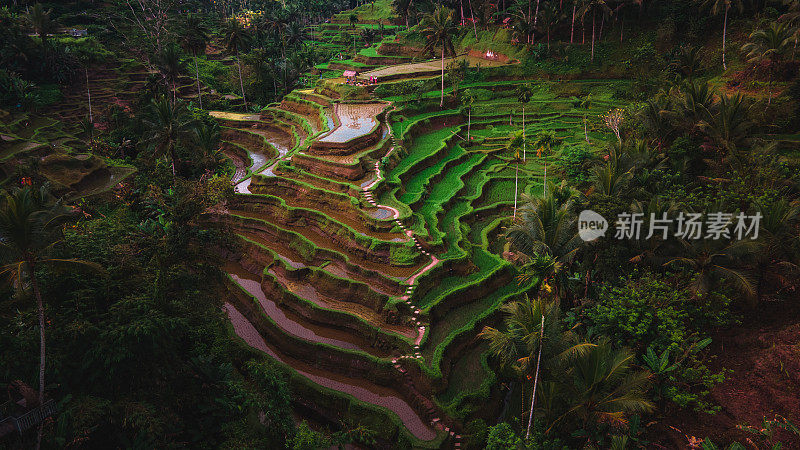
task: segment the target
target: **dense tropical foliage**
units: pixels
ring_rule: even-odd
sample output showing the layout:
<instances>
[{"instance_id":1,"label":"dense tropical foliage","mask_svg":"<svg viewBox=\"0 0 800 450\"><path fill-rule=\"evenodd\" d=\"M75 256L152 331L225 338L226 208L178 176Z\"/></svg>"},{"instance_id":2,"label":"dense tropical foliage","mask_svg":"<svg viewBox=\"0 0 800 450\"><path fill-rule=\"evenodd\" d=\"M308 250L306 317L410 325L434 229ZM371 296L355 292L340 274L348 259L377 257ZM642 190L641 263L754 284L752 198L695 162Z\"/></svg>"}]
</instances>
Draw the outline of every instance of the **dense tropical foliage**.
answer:
<instances>
[{"instance_id":1,"label":"dense tropical foliage","mask_svg":"<svg viewBox=\"0 0 800 450\"><path fill-rule=\"evenodd\" d=\"M48 2L16 1L0 9L0 385L10 395L0 401L0 448L332 448L353 444L367 448L745 448L800 447L798 324L800 320L800 2L569 0L216 0L114 0ZM26 430L10 427L22 412L45 412Z\"/></svg>"}]
</instances>

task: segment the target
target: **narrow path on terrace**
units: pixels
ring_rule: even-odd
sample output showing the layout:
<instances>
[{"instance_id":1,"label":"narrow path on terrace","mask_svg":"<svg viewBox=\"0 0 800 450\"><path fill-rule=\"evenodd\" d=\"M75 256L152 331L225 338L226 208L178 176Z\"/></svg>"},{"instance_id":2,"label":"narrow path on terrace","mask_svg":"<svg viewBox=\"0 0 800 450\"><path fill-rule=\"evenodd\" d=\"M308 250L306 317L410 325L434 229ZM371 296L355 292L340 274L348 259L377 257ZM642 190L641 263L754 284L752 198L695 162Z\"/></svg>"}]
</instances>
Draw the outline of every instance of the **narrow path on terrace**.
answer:
<instances>
[{"instance_id":1,"label":"narrow path on terrace","mask_svg":"<svg viewBox=\"0 0 800 450\"><path fill-rule=\"evenodd\" d=\"M332 108L340 125L315 140L336 149L342 165L355 160L356 153L378 160L356 184L371 207L362 211L381 220L393 220L397 231L371 231L363 221L359 223L343 211L332 213L328 217L366 236L393 242L412 241L417 251L428 260L409 267L367 259L353 247L343 246L339 241L353 239L331 227L318 225L314 218L327 208L296 195L304 188L295 183L293 195L277 184L265 190L269 195L255 193L239 204L234 199L226 213L240 218L227 222L242 239L249 240L253 251L267 250L294 269L306 267L344 279L363 283L373 291L394 297L401 325L387 322L383 312L372 310L356 301L336 297L328 287L293 278L290 271L279 265L272 265L259 277L237 265L228 265L225 270L238 286L257 300L263 312L284 332L297 338L346 350L355 350L391 360L399 378L397 387L383 387L362 379L354 379L326 370L317 369L282 353L278 341L268 344L252 324L229 303L226 307L237 334L253 347L258 348L317 384L352 395L357 399L392 410L413 435L422 440L433 440L440 429L459 439L442 420L430 400L407 402L404 398L419 396L402 360L422 360L421 347L429 325L421 320L423 312L410 301L420 278L438 265L441 261L428 251L401 218L401 213L394 207L377 203L373 197L374 190L385 178L381 169L380 156L369 153L371 144L355 144L350 148L341 146L355 138L362 138L381 125L376 116L387 108L387 103L374 102L361 104L337 104ZM239 167L246 162L237 163L237 176L244 177L236 185L237 192L250 194L250 171L260 174L259 186L284 173L273 173L273 168L295 148L301 155L305 150L286 140L287 133L278 133L268 127L263 127L260 115L217 113L219 119L241 121L240 129L261 136L279 152L271 164L265 159L259 159L247 148L251 163L250 167ZM333 325L336 321L309 320L303 310L311 306L351 316L371 326L380 334L396 334L413 343L411 353L391 356L383 349L376 348L359 332ZM335 177L316 180L304 180L314 189L325 191L327 186L353 186L353 182ZM394 136L385 125L379 137L385 145L385 139L393 139L386 157L398 147ZM306 239L275 239L286 234L278 229L288 230ZM293 112L291 130L297 130L301 115ZM285 205L300 208L291 212L273 200L277 196ZM276 288L276 295L286 296L280 305L270 297ZM300 220L287 220L283 215L295 213ZM320 264L319 251L327 260Z\"/></svg>"}]
</instances>

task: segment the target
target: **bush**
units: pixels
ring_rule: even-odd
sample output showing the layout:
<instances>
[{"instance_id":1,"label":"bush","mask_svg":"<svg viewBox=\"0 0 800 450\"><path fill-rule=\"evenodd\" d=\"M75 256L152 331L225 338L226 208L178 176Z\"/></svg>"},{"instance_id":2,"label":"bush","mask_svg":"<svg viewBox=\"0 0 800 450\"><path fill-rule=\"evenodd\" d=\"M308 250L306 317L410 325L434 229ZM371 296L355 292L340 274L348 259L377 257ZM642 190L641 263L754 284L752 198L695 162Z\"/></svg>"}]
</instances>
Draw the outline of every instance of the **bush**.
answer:
<instances>
[{"instance_id":1,"label":"bush","mask_svg":"<svg viewBox=\"0 0 800 450\"><path fill-rule=\"evenodd\" d=\"M579 144L565 147L561 154L559 163L563 168L569 177L578 184L588 181L588 164L594 157L594 153L588 149L586 145Z\"/></svg>"},{"instance_id":2,"label":"bush","mask_svg":"<svg viewBox=\"0 0 800 450\"><path fill-rule=\"evenodd\" d=\"M522 441L514 432L508 423L504 422L489 428L488 436L486 442L485 450L506 450L518 448L522 447Z\"/></svg>"},{"instance_id":3,"label":"bush","mask_svg":"<svg viewBox=\"0 0 800 450\"><path fill-rule=\"evenodd\" d=\"M395 246L390 246L390 260L391 264L401 266L407 266L413 264L417 259L420 253L412 247L408 246Z\"/></svg>"},{"instance_id":4,"label":"bush","mask_svg":"<svg viewBox=\"0 0 800 450\"><path fill-rule=\"evenodd\" d=\"M730 300L722 294L713 293L704 298L694 298L687 286L688 280L681 278L671 282L666 277L649 274L641 275L635 272L629 276L621 279L619 286L607 285L600 290L597 302L578 313L590 335L602 334L643 354L667 355L669 362L677 367L663 375L661 390L657 390L657 397L664 397L683 407L692 406L699 410L714 412L715 408L704 399L710 387L723 380L723 373L712 373L703 362L700 352L710 341L708 335L713 328L729 325L735 321L728 308ZM572 316L569 320L575 322L578 317Z\"/></svg>"},{"instance_id":5,"label":"bush","mask_svg":"<svg viewBox=\"0 0 800 450\"><path fill-rule=\"evenodd\" d=\"M86 37L84 38L59 38L58 42L62 44L72 55L80 61L86 63L98 63L103 62L114 56L112 52L108 51L95 37Z\"/></svg>"}]
</instances>

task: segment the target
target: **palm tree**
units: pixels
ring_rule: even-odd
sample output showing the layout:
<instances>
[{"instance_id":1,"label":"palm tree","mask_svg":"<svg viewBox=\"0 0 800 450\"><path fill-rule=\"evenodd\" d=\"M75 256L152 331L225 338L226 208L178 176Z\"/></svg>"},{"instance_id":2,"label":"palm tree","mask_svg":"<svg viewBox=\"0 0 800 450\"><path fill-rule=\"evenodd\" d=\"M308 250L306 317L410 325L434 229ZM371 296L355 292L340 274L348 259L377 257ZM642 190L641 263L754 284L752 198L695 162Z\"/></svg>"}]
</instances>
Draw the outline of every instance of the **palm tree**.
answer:
<instances>
[{"instance_id":1,"label":"palm tree","mask_svg":"<svg viewBox=\"0 0 800 450\"><path fill-rule=\"evenodd\" d=\"M200 123L191 131L193 132L192 139L195 146L201 153L201 161L205 167L215 166L220 163L222 155L222 150L220 146L220 134L219 127L215 124L211 125L204 123Z\"/></svg>"},{"instance_id":2,"label":"palm tree","mask_svg":"<svg viewBox=\"0 0 800 450\"><path fill-rule=\"evenodd\" d=\"M723 69L727 70L725 51L726 53L726 42L727 28L728 14L731 7L736 7L741 12L743 9L743 4L742 0L698 0L701 4L701 6L709 8L711 15L715 16L724 13L723 27L722 50L722 59Z\"/></svg>"},{"instance_id":3,"label":"palm tree","mask_svg":"<svg viewBox=\"0 0 800 450\"><path fill-rule=\"evenodd\" d=\"M670 257L664 265L670 265L687 268L695 277L690 285L695 295L700 296L707 294L713 286L717 286L724 280L744 295L746 299L750 300L754 298L756 293L754 283L750 276L740 268L742 255L751 253L758 245L751 241L739 241L727 242L720 240L703 239L705 240L680 240L683 250L680 256Z\"/></svg>"},{"instance_id":4,"label":"palm tree","mask_svg":"<svg viewBox=\"0 0 800 450\"><path fill-rule=\"evenodd\" d=\"M176 155L176 150L179 144L190 140L194 126L194 122L185 104L181 100L173 104L165 99L151 100L150 109L151 119L144 120L144 125L146 129L143 142L156 160L161 157L168 158L171 162L173 177L176 173L175 165Z\"/></svg>"},{"instance_id":5,"label":"palm tree","mask_svg":"<svg viewBox=\"0 0 800 450\"><path fill-rule=\"evenodd\" d=\"M676 58L670 65L670 66L674 71L679 81L689 80L689 82L693 82L698 74L702 71L702 58L699 47L689 46L681 48L681 49Z\"/></svg>"},{"instance_id":6,"label":"palm tree","mask_svg":"<svg viewBox=\"0 0 800 450\"><path fill-rule=\"evenodd\" d=\"M559 146L560 142L557 138L554 130L546 130L538 133L534 138L532 144L533 148L538 148L537 155L541 159L544 155L544 172L543 185L545 196L547 192L547 162L546 158L551 154L552 146L554 145Z\"/></svg>"},{"instance_id":7,"label":"palm tree","mask_svg":"<svg viewBox=\"0 0 800 450\"><path fill-rule=\"evenodd\" d=\"M436 46L441 46L441 92L440 107L443 107L444 99L444 76L445 62L444 64L445 53L455 53L454 47L452 41L452 37L457 31L452 18L453 14L453 10L440 5L431 13L424 15L422 22L422 33L427 43L422 52L432 52Z\"/></svg>"},{"instance_id":8,"label":"palm tree","mask_svg":"<svg viewBox=\"0 0 800 450\"><path fill-rule=\"evenodd\" d=\"M36 302L40 339L39 372L39 404L44 402L46 352L45 339L45 311L36 271L41 266L64 266L69 267L82 266L102 270L98 265L80 260L55 258L51 257L53 248L60 240L61 227L71 210L51 198L45 186L37 190L29 186L10 192L3 192L3 199L0 205L0 257L3 264L0 268L0 275L6 276L11 284L21 293L29 287ZM41 444L42 431L40 426L37 447Z\"/></svg>"},{"instance_id":9,"label":"palm tree","mask_svg":"<svg viewBox=\"0 0 800 450\"><path fill-rule=\"evenodd\" d=\"M43 43L45 43L49 32L50 34L55 28L55 23L51 18L52 9L47 10L45 11L41 3L35 3L27 15L26 13L26 18L30 23L35 31L38 35Z\"/></svg>"},{"instance_id":10,"label":"palm tree","mask_svg":"<svg viewBox=\"0 0 800 450\"><path fill-rule=\"evenodd\" d=\"M583 19L590 11L592 18L592 31L591 54L591 61L594 62L594 54L596 31L596 13L599 11L603 18L611 13L611 9L607 4L605 0L585 0L584 3L580 9L579 14Z\"/></svg>"},{"instance_id":11,"label":"palm tree","mask_svg":"<svg viewBox=\"0 0 800 450\"><path fill-rule=\"evenodd\" d=\"M521 379L524 393L524 382L532 377L537 381L541 372L543 379L555 379L563 362L588 350L594 345L579 341L572 330L564 330L560 306L557 300L550 302L540 298L532 300L526 296L524 301L516 301L505 304L500 308L504 315L505 330L501 331L492 327L484 327L479 336L488 341L490 351L499 361L501 367L508 370ZM535 391L531 398L531 412L528 422L528 433L531 427L535 398ZM543 359L544 365L540 364Z\"/></svg>"},{"instance_id":12,"label":"palm tree","mask_svg":"<svg viewBox=\"0 0 800 450\"><path fill-rule=\"evenodd\" d=\"M723 154L733 155L741 143L747 136L747 131L752 124L749 117L750 105L741 94L736 94L732 96L722 95L719 102L714 107L715 111L705 110L705 118L699 124L700 129L712 140Z\"/></svg>"},{"instance_id":13,"label":"palm tree","mask_svg":"<svg viewBox=\"0 0 800 450\"><path fill-rule=\"evenodd\" d=\"M392 0L392 6L398 16L404 20L407 29L409 25L409 17L411 14L411 7L414 0Z\"/></svg>"},{"instance_id":14,"label":"palm tree","mask_svg":"<svg viewBox=\"0 0 800 450\"><path fill-rule=\"evenodd\" d=\"M609 163L595 167L592 172L591 179L594 191L609 197L615 197L625 188L632 177L631 171L625 169L612 161L607 162Z\"/></svg>"},{"instance_id":15,"label":"palm tree","mask_svg":"<svg viewBox=\"0 0 800 450\"><path fill-rule=\"evenodd\" d=\"M748 61L753 64L760 64L765 67L768 73L768 104L771 104L772 92L772 78L775 67L778 67L792 44L792 39L795 35L795 30L786 23L774 22L767 28L754 31L749 37L750 41L743 45L742 50L747 53Z\"/></svg>"},{"instance_id":16,"label":"palm tree","mask_svg":"<svg viewBox=\"0 0 800 450\"><path fill-rule=\"evenodd\" d=\"M550 2L541 10L540 15L542 19L541 25L546 35L548 53L550 50L550 38L552 30L556 28L561 20L565 17L559 7L554 2Z\"/></svg>"},{"instance_id":17,"label":"palm tree","mask_svg":"<svg viewBox=\"0 0 800 450\"><path fill-rule=\"evenodd\" d=\"M165 47L157 59L157 64L162 75L167 84L172 87L172 99L174 103L176 100L176 83L185 68L184 64L181 60L181 55L177 46L173 44Z\"/></svg>"},{"instance_id":18,"label":"palm tree","mask_svg":"<svg viewBox=\"0 0 800 450\"><path fill-rule=\"evenodd\" d=\"M223 41L228 52L235 55L238 68L241 92L245 109L247 106L242 75L241 65L239 56L241 51L246 49L250 42L250 36L246 29L235 19L230 19L227 24Z\"/></svg>"},{"instance_id":19,"label":"palm tree","mask_svg":"<svg viewBox=\"0 0 800 450\"><path fill-rule=\"evenodd\" d=\"M513 19L511 27L514 37L519 42L523 42L530 43L531 37L533 33L533 17L528 15L523 9L521 9L511 15Z\"/></svg>"},{"instance_id":20,"label":"palm tree","mask_svg":"<svg viewBox=\"0 0 800 450\"><path fill-rule=\"evenodd\" d=\"M516 218L517 212L518 184L518 180L519 164L524 161L524 153L526 145L526 139L523 127L523 130L513 133L509 137L509 139L506 144L506 151L511 153L514 155L512 160L515 164L515 185L513 218ZM511 122L511 114L509 120Z\"/></svg>"},{"instance_id":21,"label":"palm tree","mask_svg":"<svg viewBox=\"0 0 800 450\"><path fill-rule=\"evenodd\" d=\"M181 42L183 49L193 55L196 72L196 78L198 99L200 108L202 109L202 98L199 77L198 56L201 54L205 55L206 47L209 40L209 33L207 29L202 23L199 17L190 13L184 19L182 34L183 33Z\"/></svg>"},{"instance_id":22,"label":"palm tree","mask_svg":"<svg viewBox=\"0 0 800 450\"><path fill-rule=\"evenodd\" d=\"M524 197L525 203L513 224L508 229L506 237L510 244L524 256L523 279L544 274L548 276L558 275L563 267L569 265L580 247L581 239L577 232L577 219L574 215L572 194L559 195L561 192L553 188L542 198ZM563 283L556 283L558 296L563 293ZM545 255L549 260L536 259Z\"/></svg>"},{"instance_id":23,"label":"palm tree","mask_svg":"<svg viewBox=\"0 0 800 450\"><path fill-rule=\"evenodd\" d=\"M608 339L602 339L595 345L586 347L584 351L576 353L564 382L565 386L563 399L567 410L552 423L550 429L563 423L572 420L579 422L584 429L596 428L599 424L625 425L627 414L637 414L651 412L655 407L645 396L650 383L650 373L645 371L634 371L632 367L635 356L629 349L614 349Z\"/></svg>"},{"instance_id":24,"label":"palm tree","mask_svg":"<svg viewBox=\"0 0 800 450\"><path fill-rule=\"evenodd\" d=\"M768 204L758 206L758 210L762 216L759 233L760 247L755 254L754 262L756 278L756 292L755 301L760 302L764 295L766 286L783 287L798 279L799 268L797 263L800 258L800 241L794 231L800 217L800 205L796 203L792 204L783 198Z\"/></svg>"}]
</instances>

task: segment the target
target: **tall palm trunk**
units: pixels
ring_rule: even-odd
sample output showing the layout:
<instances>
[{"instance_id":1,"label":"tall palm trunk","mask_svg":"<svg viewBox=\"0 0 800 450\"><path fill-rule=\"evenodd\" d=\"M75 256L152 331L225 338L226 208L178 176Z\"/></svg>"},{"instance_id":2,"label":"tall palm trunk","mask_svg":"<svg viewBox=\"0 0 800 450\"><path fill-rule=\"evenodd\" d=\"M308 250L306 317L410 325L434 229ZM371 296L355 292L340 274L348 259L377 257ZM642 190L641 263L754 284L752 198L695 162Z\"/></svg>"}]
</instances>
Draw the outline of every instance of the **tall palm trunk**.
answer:
<instances>
[{"instance_id":1,"label":"tall palm trunk","mask_svg":"<svg viewBox=\"0 0 800 450\"><path fill-rule=\"evenodd\" d=\"M477 42L478 38L477 31L474 15L474 11L471 4L471 0L468 0L468 5L470 9L470 15L476 40Z\"/></svg>"},{"instance_id":2,"label":"tall palm trunk","mask_svg":"<svg viewBox=\"0 0 800 450\"><path fill-rule=\"evenodd\" d=\"M533 390L531 401L531 406L527 428L526 435L526 439L529 439L533 418L534 408L540 368L541 355L542 351L542 344L544 329L544 314L542 314L540 336L536 370L535 374Z\"/></svg>"},{"instance_id":3,"label":"tall palm trunk","mask_svg":"<svg viewBox=\"0 0 800 450\"><path fill-rule=\"evenodd\" d=\"M514 203L514 207L513 218L516 218L517 205L518 185L518 170L519 166L518 159L516 163L515 178L515 190ZM524 392L524 384L523 386L523 394Z\"/></svg>"},{"instance_id":4,"label":"tall palm trunk","mask_svg":"<svg viewBox=\"0 0 800 450\"><path fill-rule=\"evenodd\" d=\"M173 176L174 178L176 175L176 171L175 164L176 158L174 146L171 146L169 151L171 163L171 167Z\"/></svg>"},{"instance_id":5,"label":"tall palm trunk","mask_svg":"<svg viewBox=\"0 0 800 450\"><path fill-rule=\"evenodd\" d=\"M195 58L196 76L197 88L199 105L201 110L203 108L202 103L202 99L200 86L199 79L199 69L197 60L197 56L195 56Z\"/></svg>"},{"instance_id":6,"label":"tall palm trunk","mask_svg":"<svg viewBox=\"0 0 800 450\"><path fill-rule=\"evenodd\" d=\"M570 38L570 44L574 43L573 42L574 31L575 19L576 10L577 2L575 2L574 4L573 2L573 7L571 23Z\"/></svg>"},{"instance_id":7,"label":"tall palm trunk","mask_svg":"<svg viewBox=\"0 0 800 450\"><path fill-rule=\"evenodd\" d=\"M442 44L441 68L441 89L440 108L443 108L444 88L444 63L445 49L445 45L443 42Z\"/></svg>"},{"instance_id":8,"label":"tall palm trunk","mask_svg":"<svg viewBox=\"0 0 800 450\"><path fill-rule=\"evenodd\" d=\"M35 273L35 263L28 257L27 264L31 274L29 274L34 295L37 302L37 311L40 335L40 352L39 375L39 405L41 406L44 402L45 376L46 353L45 340L45 317L43 301ZM43 431L43 422L39 427L37 434L37 443L36 448L37 450L41 447L41 443Z\"/></svg>"},{"instance_id":9,"label":"tall palm trunk","mask_svg":"<svg viewBox=\"0 0 800 450\"><path fill-rule=\"evenodd\" d=\"M725 9L723 29L722 52L722 59L723 69L725 70L727 69L726 62L725 54L726 44L727 20L729 7L726 7Z\"/></svg>"},{"instance_id":10,"label":"tall palm trunk","mask_svg":"<svg viewBox=\"0 0 800 450\"><path fill-rule=\"evenodd\" d=\"M598 41L601 41L604 27L605 18L605 14L604 13L601 17L601 26L599 30L598 37Z\"/></svg>"},{"instance_id":11,"label":"tall palm trunk","mask_svg":"<svg viewBox=\"0 0 800 450\"><path fill-rule=\"evenodd\" d=\"M88 72L88 68L85 68L86 82L87 86L88 108L89 116L89 120L93 125L93 115L91 101L91 94L89 80Z\"/></svg>"},{"instance_id":12,"label":"tall palm trunk","mask_svg":"<svg viewBox=\"0 0 800 450\"><path fill-rule=\"evenodd\" d=\"M535 31L537 23L539 8L540 3L539 0L536 1L536 6L535 13L533 17L533 27L531 33L532 38L530 43L534 43L535 39Z\"/></svg>"},{"instance_id":13,"label":"tall palm trunk","mask_svg":"<svg viewBox=\"0 0 800 450\"><path fill-rule=\"evenodd\" d=\"M244 105L245 109L247 109L247 105L246 101L245 92L243 86L243 82L241 66L239 57L238 52L236 57L238 70L240 82L240 87L242 95Z\"/></svg>"},{"instance_id":14,"label":"tall palm trunk","mask_svg":"<svg viewBox=\"0 0 800 450\"><path fill-rule=\"evenodd\" d=\"M591 62L595 61L594 60L595 35L595 23L596 23L594 10L593 9L592 16L592 32L591 53Z\"/></svg>"}]
</instances>

